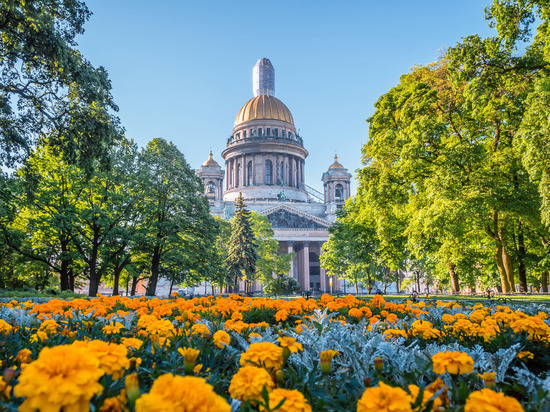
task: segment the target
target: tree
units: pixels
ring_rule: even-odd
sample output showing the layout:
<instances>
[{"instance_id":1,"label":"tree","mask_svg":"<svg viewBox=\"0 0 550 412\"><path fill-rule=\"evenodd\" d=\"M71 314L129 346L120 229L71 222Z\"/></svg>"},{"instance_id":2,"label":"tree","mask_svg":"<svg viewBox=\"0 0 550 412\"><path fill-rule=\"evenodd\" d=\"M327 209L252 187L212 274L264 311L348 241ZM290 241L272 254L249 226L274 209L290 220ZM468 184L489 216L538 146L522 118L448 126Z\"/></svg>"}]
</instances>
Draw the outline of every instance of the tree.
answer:
<instances>
[{"instance_id":1,"label":"tree","mask_svg":"<svg viewBox=\"0 0 550 412\"><path fill-rule=\"evenodd\" d=\"M241 192L235 203L235 216L232 222L231 229L232 229L228 252L227 265L229 275L233 281L236 290L239 278L244 278L246 282L246 291L250 292L250 282L255 279L258 256L258 248L252 227L251 220L251 213L247 208Z\"/></svg>"},{"instance_id":2,"label":"tree","mask_svg":"<svg viewBox=\"0 0 550 412\"><path fill-rule=\"evenodd\" d=\"M49 136L48 142L63 154L64 160L76 162L88 170L94 165L93 161L100 159L105 164L108 160L108 152L118 132L112 133L118 121L109 114L109 110L117 110L110 93L111 86L104 68L95 69L76 48L75 37L84 32L84 24L91 14L83 2L76 0L40 0L29 2L2 0L0 19L0 124L0 165L5 164L9 166L24 159L32 144L41 136Z\"/></svg>"},{"instance_id":3,"label":"tree","mask_svg":"<svg viewBox=\"0 0 550 412\"><path fill-rule=\"evenodd\" d=\"M149 279L146 294L151 296L155 294L159 276L165 276L176 283L185 282L194 283L202 279L203 271L207 269L209 257L219 229L209 212L208 201L204 195L202 183L187 163L182 153L172 144L161 138L156 138L140 153L138 162L139 172L139 191L143 208L143 213L138 230L140 234L138 262L148 267Z\"/></svg>"},{"instance_id":4,"label":"tree","mask_svg":"<svg viewBox=\"0 0 550 412\"><path fill-rule=\"evenodd\" d=\"M294 258L295 254L280 253L279 248L279 242L273 238L274 234L272 226L267 217L261 215L255 211L250 211L250 220L251 226L256 242L258 257L256 263L256 271L255 278L259 279L262 284L268 284L273 278L273 274L279 275L290 271L290 263Z\"/></svg>"}]
</instances>

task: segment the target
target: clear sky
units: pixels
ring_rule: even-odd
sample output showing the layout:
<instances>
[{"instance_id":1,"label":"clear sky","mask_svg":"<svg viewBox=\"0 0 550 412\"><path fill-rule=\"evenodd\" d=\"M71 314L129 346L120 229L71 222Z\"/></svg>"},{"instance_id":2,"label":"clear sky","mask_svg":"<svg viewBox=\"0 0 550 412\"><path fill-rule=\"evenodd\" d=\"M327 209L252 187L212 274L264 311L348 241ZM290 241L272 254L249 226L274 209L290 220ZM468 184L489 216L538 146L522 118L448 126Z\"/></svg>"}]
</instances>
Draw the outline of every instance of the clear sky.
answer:
<instances>
[{"instance_id":1,"label":"clear sky","mask_svg":"<svg viewBox=\"0 0 550 412\"><path fill-rule=\"evenodd\" d=\"M276 96L289 107L309 153L306 163L306 183L322 191L321 175L332 164L334 153L338 153L340 162L355 176L361 165L361 148L368 139L367 118L374 112L374 104L379 96L398 84L399 77L415 65L436 61L443 50L471 34L494 35L484 19L484 8L490 1L463 0L349 1L284 1L197 0L193 1L87 0L87 4L93 15L86 25L86 33L78 38L79 48L94 65L106 67L112 81L114 98L120 108L119 115L128 137L132 138L142 147L155 137L162 137L176 144L193 168L197 168L207 159L210 148L216 160L224 167L221 156L239 108L252 97L252 68L259 58L268 57L276 69Z\"/></svg>"}]
</instances>

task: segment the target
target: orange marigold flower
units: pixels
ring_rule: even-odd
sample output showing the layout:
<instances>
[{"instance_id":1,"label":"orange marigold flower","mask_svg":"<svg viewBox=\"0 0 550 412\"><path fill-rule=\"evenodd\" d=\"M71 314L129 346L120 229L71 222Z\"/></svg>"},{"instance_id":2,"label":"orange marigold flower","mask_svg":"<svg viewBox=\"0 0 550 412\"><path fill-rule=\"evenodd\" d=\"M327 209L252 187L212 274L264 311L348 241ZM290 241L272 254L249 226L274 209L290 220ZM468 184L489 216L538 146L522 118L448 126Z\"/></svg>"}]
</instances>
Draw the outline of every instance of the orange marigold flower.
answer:
<instances>
[{"instance_id":1,"label":"orange marigold flower","mask_svg":"<svg viewBox=\"0 0 550 412\"><path fill-rule=\"evenodd\" d=\"M273 373L273 374L282 368L284 359L283 358L283 349L275 344L268 342L257 342L251 344L247 351L240 356L240 365L243 366L250 364L266 368L268 372Z\"/></svg>"},{"instance_id":2,"label":"orange marigold flower","mask_svg":"<svg viewBox=\"0 0 550 412\"><path fill-rule=\"evenodd\" d=\"M321 371L325 374L329 373L331 369L331 362L332 358L339 354L339 352L335 350L329 349L330 350L322 351L320 354L320 367Z\"/></svg>"},{"instance_id":3,"label":"orange marigold flower","mask_svg":"<svg viewBox=\"0 0 550 412\"><path fill-rule=\"evenodd\" d=\"M7 335L8 334L12 331L13 327L8 323L2 319L0 319L0 333Z\"/></svg>"},{"instance_id":4,"label":"orange marigold flower","mask_svg":"<svg viewBox=\"0 0 550 412\"><path fill-rule=\"evenodd\" d=\"M290 353L296 353L303 350L303 347L301 343L296 342L296 339L291 337L279 337L278 339L280 346L284 349L288 349Z\"/></svg>"},{"instance_id":5,"label":"orange marigold flower","mask_svg":"<svg viewBox=\"0 0 550 412\"><path fill-rule=\"evenodd\" d=\"M534 359L534 354L528 351L521 351L516 355L518 359Z\"/></svg>"},{"instance_id":6,"label":"orange marigold flower","mask_svg":"<svg viewBox=\"0 0 550 412\"><path fill-rule=\"evenodd\" d=\"M472 392L468 397L464 408L464 412L481 412L485 411L506 412L523 412L523 408L517 399L510 397L498 392L496 392L490 389L485 388L478 391Z\"/></svg>"},{"instance_id":7,"label":"orange marigold flower","mask_svg":"<svg viewBox=\"0 0 550 412\"><path fill-rule=\"evenodd\" d=\"M302 393L296 390L277 388L272 391L269 395L269 407L273 408L279 404L283 400L285 401L277 411L282 412L311 412L312 409L305 398ZM265 407L260 407L260 411L266 411Z\"/></svg>"},{"instance_id":8,"label":"orange marigold flower","mask_svg":"<svg viewBox=\"0 0 550 412\"><path fill-rule=\"evenodd\" d=\"M88 409L90 399L96 394L100 394L103 390L103 386L98 383L99 378L105 373L100 367L99 359L90 353L86 347L73 345L60 345L52 348L43 348L36 360L28 364L19 377L19 382L14 389L15 396L26 398L18 409L23 412L33 412L37 410L68 410L83 411Z\"/></svg>"},{"instance_id":9,"label":"orange marigold flower","mask_svg":"<svg viewBox=\"0 0 550 412\"><path fill-rule=\"evenodd\" d=\"M477 376L483 380L487 388L490 388L495 386L495 372L486 372L482 374L477 374Z\"/></svg>"},{"instance_id":10,"label":"orange marigold flower","mask_svg":"<svg viewBox=\"0 0 550 412\"><path fill-rule=\"evenodd\" d=\"M206 325L202 324L194 324L191 328L191 334L193 335L198 334L202 336L200 337L204 337L211 333L210 332L210 331Z\"/></svg>"},{"instance_id":11,"label":"orange marigold flower","mask_svg":"<svg viewBox=\"0 0 550 412\"><path fill-rule=\"evenodd\" d=\"M274 386L273 380L270 375L265 369L253 366L242 366L239 370L232 378L229 388L229 392L232 398L244 401L254 401L261 400L264 386L268 392L272 390Z\"/></svg>"},{"instance_id":12,"label":"orange marigold flower","mask_svg":"<svg viewBox=\"0 0 550 412\"><path fill-rule=\"evenodd\" d=\"M112 334L119 333L122 328L123 330L124 326L120 322L116 322L116 323L112 325L110 324L104 326L102 330L103 333L106 334Z\"/></svg>"},{"instance_id":13,"label":"orange marigold flower","mask_svg":"<svg viewBox=\"0 0 550 412\"><path fill-rule=\"evenodd\" d=\"M94 340L86 342L77 341L72 345L85 347L91 355L97 357L100 363L100 368L105 371L105 374L112 375L114 380L121 378L123 375L125 370L129 368L130 362L127 356L128 349L124 345L106 342L99 340Z\"/></svg>"},{"instance_id":14,"label":"orange marigold flower","mask_svg":"<svg viewBox=\"0 0 550 412\"><path fill-rule=\"evenodd\" d=\"M193 412L197 411L206 412L230 412L231 408L224 398L215 393L212 386L203 379L198 377L183 376L176 376L169 373L160 376L154 381L149 393L141 396L136 402L135 406L136 412L176 411L185 412Z\"/></svg>"},{"instance_id":15,"label":"orange marigold flower","mask_svg":"<svg viewBox=\"0 0 550 412\"><path fill-rule=\"evenodd\" d=\"M402 389L393 387L380 382L379 387L367 388L358 402L357 407L357 412L378 412L382 411L393 412L412 412L411 402L413 401L412 397Z\"/></svg>"},{"instance_id":16,"label":"orange marigold flower","mask_svg":"<svg viewBox=\"0 0 550 412\"><path fill-rule=\"evenodd\" d=\"M288 311L284 309L280 309L282 310L277 311L275 315L275 317L276 321L280 322L281 321L286 321L288 318Z\"/></svg>"},{"instance_id":17,"label":"orange marigold flower","mask_svg":"<svg viewBox=\"0 0 550 412\"><path fill-rule=\"evenodd\" d=\"M453 375L463 374L467 374L473 371L474 361L468 354L461 352L449 352L447 351L438 353L432 356L433 368L434 372L441 375L447 372Z\"/></svg>"},{"instance_id":18,"label":"orange marigold flower","mask_svg":"<svg viewBox=\"0 0 550 412\"><path fill-rule=\"evenodd\" d=\"M31 351L28 349L21 349L16 356L15 361L20 363L25 364L31 362Z\"/></svg>"},{"instance_id":19,"label":"orange marigold flower","mask_svg":"<svg viewBox=\"0 0 550 412\"><path fill-rule=\"evenodd\" d=\"M215 332L213 336L213 340L215 345L219 348L223 348L225 346L230 344L230 335L226 332L222 330L218 330L220 331Z\"/></svg>"},{"instance_id":20,"label":"orange marigold flower","mask_svg":"<svg viewBox=\"0 0 550 412\"><path fill-rule=\"evenodd\" d=\"M135 338L123 338L122 340L121 338L121 343L129 349L139 350L143 344L143 341L139 339Z\"/></svg>"}]
</instances>

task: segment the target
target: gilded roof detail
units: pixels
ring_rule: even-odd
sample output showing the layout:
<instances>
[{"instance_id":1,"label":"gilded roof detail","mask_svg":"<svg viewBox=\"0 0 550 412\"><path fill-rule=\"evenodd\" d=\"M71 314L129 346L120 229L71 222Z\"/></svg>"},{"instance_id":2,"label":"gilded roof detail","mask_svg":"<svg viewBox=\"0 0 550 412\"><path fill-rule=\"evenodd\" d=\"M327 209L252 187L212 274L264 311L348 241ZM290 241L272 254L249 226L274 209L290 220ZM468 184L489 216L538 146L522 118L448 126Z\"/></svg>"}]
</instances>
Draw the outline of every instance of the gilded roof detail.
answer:
<instances>
[{"instance_id":1,"label":"gilded roof detail","mask_svg":"<svg viewBox=\"0 0 550 412\"><path fill-rule=\"evenodd\" d=\"M267 95L259 95L246 102L240 110L235 121L235 126L248 121L265 119L272 120L278 120L290 123L293 127L294 125L292 114L285 104L273 96Z\"/></svg>"}]
</instances>

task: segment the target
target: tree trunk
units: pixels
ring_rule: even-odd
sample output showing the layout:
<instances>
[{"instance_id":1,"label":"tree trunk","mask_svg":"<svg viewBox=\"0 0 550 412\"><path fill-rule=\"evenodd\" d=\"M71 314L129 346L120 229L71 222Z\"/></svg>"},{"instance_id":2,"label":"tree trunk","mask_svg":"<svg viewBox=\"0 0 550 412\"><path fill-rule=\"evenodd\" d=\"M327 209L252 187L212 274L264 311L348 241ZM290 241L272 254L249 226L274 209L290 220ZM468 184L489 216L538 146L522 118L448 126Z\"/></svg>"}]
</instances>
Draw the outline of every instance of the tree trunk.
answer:
<instances>
[{"instance_id":1,"label":"tree trunk","mask_svg":"<svg viewBox=\"0 0 550 412\"><path fill-rule=\"evenodd\" d=\"M513 260L511 255L508 250L507 245L503 245L503 261L510 289L511 292L515 292L515 286L514 267Z\"/></svg>"},{"instance_id":2,"label":"tree trunk","mask_svg":"<svg viewBox=\"0 0 550 412\"><path fill-rule=\"evenodd\" d=\"M367 271L367 275L368 289L368 294L371 294L372 289L371 280L370 271Z\"/></svg>"},{"instance_id":3,"label":"tree trunk","mask_svg":"<svg viewBox=\"0 0 550 412\"><path fill-rule=\"evenodd\" d=\"M172 294L172 290L175 283L175 279L173 279L170 283L169 296L173 295Z\"/></svg>"},{"instance_id":4,"label":"tree trunk","mask_svg":"<svg viewBox=\"0 0 550 412\"><path fill-rule=\"evenodd\" d=\"M400 284L399 286L400 279L400 275L399 270L396 270L396 289L397 293L400 293Z\"/></svg>"},{"instance_id":5,"label":"tree trunk","mask_svg":"<svg viewBox=\"0 0 550 412\"><path fill-rule=\"evenodd\" d=\"M355 287L355 291L357 295L358 293L358 282L356 282L354 283Z\"/></svg>"},{"instance_id":6,"label":"tree trunk","mask_svg":"<svg viewBox=\"0 0 550 412\"><path fill-rule=\"evenodd\" d=\"M113 283L113 296L119 295L119 283L120 275L122 271L122 268L116 267L114 268Z\"/></svg>"},{"instance_id":7,"label":"tree trunk","mask_svg":"<svg viewBox=\"0 0 550 412\"><path fill-rule=\"evenodd\" d=\"M60 285L61 291L68 290L70 289L69 279L69 275L71 259L67 255L69 252L69 242L66 240L61 240L61 269L59 273L60 277Z\"/></svg>"},{"instance_id":8,"label":"tree trunk","mask_svg":"<svg viewBox=\"0 0 550 412\"><path fill-rule=\"evenodd\" d=\"M527 292L527 286L526 267L525 263L526 255L527 254L525 245L524 240L523 229L520 222L518 229L518 271L520 286L520 292Z\"/></svg>"},{"instance_id":9,"label":"tree trunk","mask_svg":"<svg viewBox=\"0 0 550 412\"><path fill-rule=\"evenodd\" d=\"M498 270L500 275L502 290L504 292L510 292L510 286L506 271L504 267L503 258L503 248L501 242L497 240L496 248L495 253L495 258Z\"/></svg>"},{"instance_id":10,"label":"tree trunk","mask_svg":"<svg viewBox=\"0 0 550 412\"><path fill-rule=\"evenodd\" d=\"M150 276L148 284L146 291L146 296L154 296L156 292L157 283L159 274L160 258L161 253L159 244L154 248L151 265Z\"/></svg>"},{"instance_id":11,"label":"tree trunk","mask_svg":"<svg viewBox=\"0 0 550 412\"><path fill-rule=\"evenodd\" d=\"M456 272L456 265L452 263L447 263L450 277L451 278L452 290L453 293L459 293L460 291L460 286L459 282L458 275Z\"/></svg>"},{"instance_id":12,"label":"tree trunk","mask_svg":"<svg viewBox=\"0 0 550 412\"><path fill-rule=\"evenodd\" d=\"M548 292L548 287L549 281L548 283L549 277L549 272L543 272L541 276L541 282L542 292Z\"/></svg>"},{"instance_id":13,"label":"tree trunk","mask_svg":"<svg viewBox=\"0 0 550 412\"><path fill-rule=\"evenodd\" d=\"M136 292L138 281L139 278L137 276L133 276L132 279L132 283L130 295L133 296L137 295L136 294Z\"/></svg>"}]
</instances>

